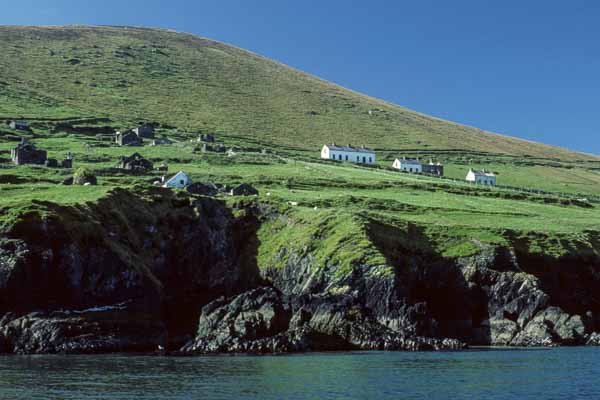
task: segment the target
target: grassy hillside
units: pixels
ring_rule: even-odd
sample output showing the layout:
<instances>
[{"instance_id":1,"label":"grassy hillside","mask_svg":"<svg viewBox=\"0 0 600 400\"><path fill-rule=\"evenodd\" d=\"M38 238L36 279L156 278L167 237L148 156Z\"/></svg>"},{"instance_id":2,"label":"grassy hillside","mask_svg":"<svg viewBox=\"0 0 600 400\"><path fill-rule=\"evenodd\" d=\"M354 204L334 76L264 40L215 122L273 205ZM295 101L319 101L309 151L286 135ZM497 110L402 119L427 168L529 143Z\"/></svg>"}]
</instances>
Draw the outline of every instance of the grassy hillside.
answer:
<instances>
[{"instance_id":1,"label":"grassy hillside","mask_svg":"<svg viewBox=\"0 0 600 400\"><path fill-rule=\"evenodd\" d=\"M0 27L0 117L56 118L82 116L109 117L119 125L141 120L152 120L190 131L200 129L213 130L226 135L239 135L304 150L315 150L326 142L362 144L389 151L420 150L434 153L450 149L466 154L477 152L560 159L564 161L581 161L595 158L562 149L490 133L430 117L347 90L246 51L198 37L169 31L137 28L97 27Z\"/></svg>"},{"instance_id":2,"label":"grassy hillside","mask_svg":"<svg viewBox=\"0 0 600 400\"><path fill-rule=\"evenodd\" d=\"M372 245L373 237L391 237L450 256L470 255L482 243L522 245L530 251L557 255L594 248L600 219L600 158L484 132L426 116L343 89L248 52L194 36L159 30L132 28L48 28L0 27L0 198L0 226L12 223L32 211L45 212L41 199L64 204L94 202L116 187L147 186L161 174L132 175L113 170L121 156L138 152L156 164L166 161L171 174L184 169L194 180L233 185L248 181L260 190L260 201L275 205L285 213L263 225L260 232L262 245L258 255L261 266L282 263L279 250L285 242L308 248L317 245L321 257L350 263L368 261L379 265L384 262ZM169 146L119 147L96 133L131 127L140 120L160 123L159 134L167 134L175 143ZM380 165L366 167L318 160L321 143L333 141L375 146ZM74 170L14 165L10 161L10 151L24 134L51 157L61 159L70 151L74 154ZM410 175L391 170L388 165L399 155L443 161L448 179ZM472 187L463 181L469 166L495 170L500 184L529 190ZM233 155L198 152L198 143L190 141L201 132L216 131L218 140L236 151ZM66 186L59 184L81 166L97 173L99 186ZM15 118L30 120L33 132L25 133L11 130L2 122ZM78 129L63 129L65 121Z\"/></svg>"}]
</instances>

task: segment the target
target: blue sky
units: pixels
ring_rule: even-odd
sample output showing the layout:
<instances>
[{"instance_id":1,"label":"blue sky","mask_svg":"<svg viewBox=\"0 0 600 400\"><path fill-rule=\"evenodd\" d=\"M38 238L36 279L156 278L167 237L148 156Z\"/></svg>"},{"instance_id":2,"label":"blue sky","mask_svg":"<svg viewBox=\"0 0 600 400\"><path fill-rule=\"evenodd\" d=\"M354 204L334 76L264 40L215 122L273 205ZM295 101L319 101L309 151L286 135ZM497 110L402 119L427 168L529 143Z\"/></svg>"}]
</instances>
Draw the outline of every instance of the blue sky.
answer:
<instances>
[{"instance_id":1,"label":"blue sky","mask_svg":"<svg viewBox=\"0 0 600 400\"><path fill-rule=\"evenodd\" d=\"M163 27L196 34L229 43L258 53L352 89L428 114L489 130L588 152L600 155L600 1L590 0L555 1L516 0L421 0L417 1L387 0L354 1L342 0L196 0L118 0L87 1L83 0L21 0L16 2L4 0L0 17L0 24L58 25L67 24L122 25Z\"/></svg>"}]
</instances>

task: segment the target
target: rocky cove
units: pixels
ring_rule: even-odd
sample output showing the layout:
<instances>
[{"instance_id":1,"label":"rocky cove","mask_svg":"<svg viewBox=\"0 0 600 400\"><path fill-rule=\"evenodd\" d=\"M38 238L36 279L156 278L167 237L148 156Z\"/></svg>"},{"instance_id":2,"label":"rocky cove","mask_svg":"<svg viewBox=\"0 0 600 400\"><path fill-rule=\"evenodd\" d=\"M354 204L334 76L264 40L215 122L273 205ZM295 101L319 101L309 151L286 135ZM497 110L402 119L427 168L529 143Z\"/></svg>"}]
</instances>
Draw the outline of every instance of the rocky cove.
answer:
<instances>
[{"instance_id":1,"label":"rocky cove","mask_svg":"<svg viewBox=\"0 0 600 400\"><path fill-rule=\"evenodd\" d=\"M511 245L499 246L476 241L479 251L466 257L445 257L433 251L418 250L391 239L403 233L375 220L365 226L364 235L385 258L385 265L357 261L348 268L321 260L315 252L282 245L279 265L258 265L257 254L270 238L257 235L265 221L288 219L285 207L255 198L245 198L232 204L219 199L172 192L162 188L132 190L116 189L97 202L68 207L38 200L0 230L0 353L62 353L149 352L161 347L174 354L265 353L364 349L381 350L426 350L461 349L471 345L542 346L600 344L600 238L596 232L585 232L586 249L573 248L560 257L528 253L512 232L505 233Z\"/></svg>"}]
</instances>

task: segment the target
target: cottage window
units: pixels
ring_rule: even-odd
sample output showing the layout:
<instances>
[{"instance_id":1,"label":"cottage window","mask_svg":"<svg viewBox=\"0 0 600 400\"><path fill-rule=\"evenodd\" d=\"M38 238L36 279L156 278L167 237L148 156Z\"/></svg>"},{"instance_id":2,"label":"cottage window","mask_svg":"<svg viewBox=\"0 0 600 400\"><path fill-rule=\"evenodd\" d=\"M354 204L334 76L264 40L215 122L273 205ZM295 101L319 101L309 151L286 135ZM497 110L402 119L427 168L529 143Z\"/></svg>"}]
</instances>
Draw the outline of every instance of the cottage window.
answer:
<instances>
[{"instance_id":1,"label":"cottage window","mask_svg":"<svg viewBox=\"0 0 600 400\"><path fill-rule=\"evenodd\" d=\"M359 156L356 157L356 162L359 162L360 160Z\"/></svg>"},{"instance_id":2,"label":"cottage window","mask_svg":"<svg viewBox=\"0 0 600 400\"><path fill-rule=\"evenodd\" d=\"M367 157L363 156L363 163L366 163L366 158Z\"/></svg>"},{"instance_id":3,"label":"cottage window","mask_svg":"<svg viewBox=\"0 0 600 400\"><path fill-rule=\"evenodd\" d=\"M180 180L180 184L183 185L184 185L184 180Z\"/></svg>"},{"instance_id":4,"label":"cottage window","mask_svg":"<svg viewBox=\"0 0 600 400\"><path fill-rule=\"evenodd\" d=\"M369 157L369 163L372 163L372 159L373 158Z\"/></svg>"},{"instance_id":5,"label":"cottage window","mask_svg":"<svg viewBox=\"0 0 600 400\"><path fill-rule=\"evenodd\" d=\"M348 161L348 155L346 155L345 158L346 161Z\"/></svg>"},{"instance_id":6,"label":"cottage window","mask_svg":"<svg viewBox=\"0 0 600 400\"><path fill-rule=\"evenodd\" d=\"M340 153L339 158L340 162L342 160L342 156Z\"/></svg>"}]
</instances>

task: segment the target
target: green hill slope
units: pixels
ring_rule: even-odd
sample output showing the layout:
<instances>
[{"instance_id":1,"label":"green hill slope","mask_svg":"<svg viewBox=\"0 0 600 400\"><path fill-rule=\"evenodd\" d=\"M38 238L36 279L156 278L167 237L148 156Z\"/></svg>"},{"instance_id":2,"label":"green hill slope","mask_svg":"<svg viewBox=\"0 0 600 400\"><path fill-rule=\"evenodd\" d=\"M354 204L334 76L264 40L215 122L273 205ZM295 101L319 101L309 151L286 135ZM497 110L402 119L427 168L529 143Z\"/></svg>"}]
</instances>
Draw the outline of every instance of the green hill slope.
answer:
<instances>
[{"instance_id":1,"label":"green hill slope","mask_svg":"<svg viewBox=\"0 0 600 400\"><path fill-rule=\"evenodd\" d=\"M554 147L495 134L434 118L353 92L246 51L217 42L189 35L163 30L115 27L0 27L0 117L44 117L107 116L123 124L141 120L152 120L187 130L208 129L224 134L239 135L300 149L317 149L326 142L362 144L389 151L405 149L433 152L452 150L559 159L565 161L589 160L595 157Z\"/></svg>"}]
</instances>

